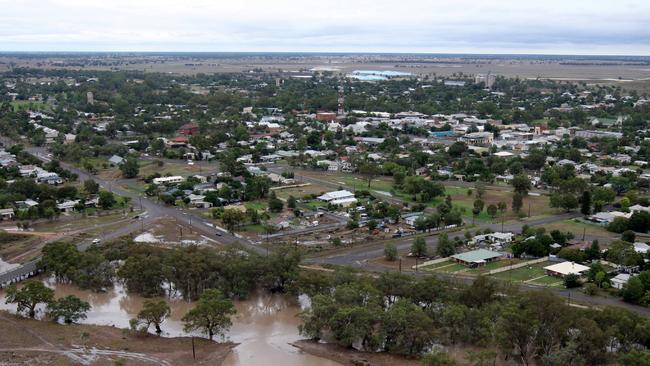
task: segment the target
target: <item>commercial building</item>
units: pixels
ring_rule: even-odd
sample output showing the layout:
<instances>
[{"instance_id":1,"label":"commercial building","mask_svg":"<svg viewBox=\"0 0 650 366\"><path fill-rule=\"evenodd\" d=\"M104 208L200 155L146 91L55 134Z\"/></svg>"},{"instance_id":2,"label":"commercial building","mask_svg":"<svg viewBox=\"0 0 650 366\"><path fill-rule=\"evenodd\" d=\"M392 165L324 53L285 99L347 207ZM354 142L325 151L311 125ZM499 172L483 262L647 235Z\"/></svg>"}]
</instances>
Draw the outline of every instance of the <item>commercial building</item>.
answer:
<instances>
[{"instance_id":1,"label":"commercial building","mask_svg":"<svg viewBox=\"0 0 650 366\"><path fill-rule=\"evenodd\" d=\"M355 198L353 193L346 190L341 190L339 191L335 191L327 193L318 197L318 199L324 202L335 205L340 205L346 207L351 205L357 202L357 199Z\"/></svg>"},{"instance_id":2,"label":"commercial building","mask_svg":"<svg viewBox=\"0 0 650 366\"><path fill-rule=\"evenodd\" d=\"M167 177L163 177L155 178L153 180L153 184L157 185L166 184L175 184L180 183L184 181L184 178L181 176L171 176Z\"/></svg>"}]
</instances>

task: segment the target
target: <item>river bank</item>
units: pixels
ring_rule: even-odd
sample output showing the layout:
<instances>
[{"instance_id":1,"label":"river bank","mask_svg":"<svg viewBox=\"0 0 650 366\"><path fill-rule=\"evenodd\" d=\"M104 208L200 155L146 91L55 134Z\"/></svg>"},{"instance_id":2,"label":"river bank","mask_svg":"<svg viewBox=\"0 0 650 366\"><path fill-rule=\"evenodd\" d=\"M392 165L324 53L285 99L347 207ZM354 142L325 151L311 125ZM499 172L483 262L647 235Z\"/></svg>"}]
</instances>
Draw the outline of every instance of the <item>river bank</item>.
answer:
<instances>
[{"instance_id":1,"label":"river bank","mask_svg":"<svg viewBox=\"0 0 650 366\"><path fill-rule=\"evenodd\" d=\"M248 300L235 301L236 314L232 319L233 325L223 341L232 342L232 352L227 352L222 362L210 365L237 366L264 366L271 365L294 366L342 366L339 363L303 352L290 344L303 338L297 333L300 322L298 315L305 304L294 297L260 291L255 291ZM111 329L121 336L122 330L129 328L129 319L135 317L142 307L144 300L141 296L127 293L124 287L118 283L107 292L98 293L79 289L75 286L55 283L50 279L41 279L46 285L54 289L56 298L72 295L90 303L91 308L87 315L81 322L84 326L101 326L97 329ZM162 325L162 339L192 339L187 337L192 336L203 341L204 334L197 333L191 334L184 332L182 318L195 304L179 299L166 299L171 309L171 315ZM5 304L4 294L0 290L0 309L15 314L16 308L15 304ZM65 339L79 339L79 333L65 335ZM43 306L38 306L38 316L43 316ZM191 352L191 344L179 348ZM145 341L161 339L153 335ZM188 363L175 362L171 365L183 365ZM49 321L41 321L52 326L57 326ZM78 329L76 324L69 329ZM59 329L66 330L62 325Z\"/></svg>"},{"instance_id":2,"label":"river bank","mask_svg":"<svg viewBox=\"0 0 650 366\"><path fill-rule=\"evenodd\" d=\"M396 365L405 366L417 366L421 365L421 360L409 359L384 353L363 352L345 348L334 344L325 343L321 343L309 340L300 340L292 343L293 346L299 349L303 352L319 357L325 358L339 363L345 366L392 366Z\"/></svg>"},{"instance_id":3,"label":"river bank","mask_svg":"<svg viewBox=\"0 0 650 366\"><path fill-rule=\"evenodd\" d=\"M48 321L34 320L22 318L5 311L0 311L0 365L114 365L120 362L125 365L183 365L187 364L200 365L221 365L237 344L232 342L218 343L195 337L194 343L196 359L192 359L192 337L160 337L153 335L133 335L121 329L109 326L87 325L88 324L63 325Z\"/></svg>"}]
</instances>

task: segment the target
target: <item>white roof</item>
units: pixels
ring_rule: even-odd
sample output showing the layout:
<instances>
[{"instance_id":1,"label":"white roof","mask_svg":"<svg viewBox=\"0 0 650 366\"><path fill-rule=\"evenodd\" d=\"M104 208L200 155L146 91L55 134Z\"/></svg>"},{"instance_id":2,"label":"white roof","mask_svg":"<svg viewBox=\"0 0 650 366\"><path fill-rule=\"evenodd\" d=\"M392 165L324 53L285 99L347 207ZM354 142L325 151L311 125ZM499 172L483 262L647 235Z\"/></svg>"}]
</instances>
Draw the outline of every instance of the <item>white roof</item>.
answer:
<instances>
[{"instance_id":1,"label":"white roof","mask_svg":"<svg viewBox=\"0 0 650 366\"><path fill-rule=\"evenodd\" d=\"M339 191L335 191L327 193L318 197L318 199L325 201L339 200L342 199L347 198L351 198L355 197L353 193L346 190L341 190Z\"/></svg>"},{"instance_id":2,"label":"white roof","mask_svg":"<svg viewBox=\"0 0 650 366\"><path fill-rule=\"evenodd\" d=\"M494 156L503 157L509 157L514 156L514 154L506 151L500 151L493 154Z\"/></svg>"},{"instance_id":3,"label":"white roof","mask_svg":"<svg viewBox=\"0 0 650 366\"><path fill-rule=\"evenodd\" d=\"M590 268L586 266L572 262L566 261L564 262L544 267L544 269L553 272L563 275L575 274L579 275L589 270Z\"/></svg>"},{"instance_id":4,"label":"white roof","mask_svg":"<svg viewBox=\"0 0 650 366\"><path fill-rule=\"evenodd\" d=\"M613 282L624 284L627 283L630 278L631 278L630 274L625 273L621 273L611 279L612 283Z\"/></svg>"},{"instance_id":5,"label":"white roof","mask_svg":"<svg viewBox=\"0 0 650 366\"><path fill-rule=\"evenodd\" d=\"M638 242L633 244L634 246L634 250L638 253L643 253L641 254L647 253L650 249L650 245L643 243Z\"/></svg>"}]
</instances>

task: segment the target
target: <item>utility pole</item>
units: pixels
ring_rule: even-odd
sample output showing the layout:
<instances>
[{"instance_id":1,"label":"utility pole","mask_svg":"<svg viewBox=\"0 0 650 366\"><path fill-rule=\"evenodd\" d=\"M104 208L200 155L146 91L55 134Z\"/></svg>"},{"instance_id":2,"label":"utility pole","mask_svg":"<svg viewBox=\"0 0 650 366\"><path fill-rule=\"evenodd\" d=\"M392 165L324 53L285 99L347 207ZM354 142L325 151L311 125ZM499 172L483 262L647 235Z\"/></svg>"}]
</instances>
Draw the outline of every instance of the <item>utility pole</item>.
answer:
<instances>
[{"instance_id":1,"label":"utility pole","mask_svg":"<svg viewBox=\"0 0 650 366\"><path fill-rule=\"evenodd\" d=\"M528 218L532 217L531 216L531 204L529 201L528 214Z\"/></svg>"},{"instance_id":2,"label":"utility pole","mask_svg":"<svg viewBox=\"0 0 650 366\"><path fill-rule=\"evenodd\" d=\"M399 261L399 271L401 274L402 270L402 260L400 256Z\"/></svg>"},{"instance_id":3,"label":"utility pole","mask_svg":"<svg viewBox=\"0 0 650 366\"><path fill-rule=\"evenodd\" d=\"M586 233L586 228L583 228L583 232L582 241L586 240L585 239Z\"/></svg>"},{"instance_id":4,"label":"utility pole","mask_svg":"<svg viewBox=\"0 0 650 366\"><path fill-rule=\"evenodd\" d=\"M193 358L195 361L196 357L195 348L194 336L192 336L192 348Z\"/></svg>"}]
</instances>

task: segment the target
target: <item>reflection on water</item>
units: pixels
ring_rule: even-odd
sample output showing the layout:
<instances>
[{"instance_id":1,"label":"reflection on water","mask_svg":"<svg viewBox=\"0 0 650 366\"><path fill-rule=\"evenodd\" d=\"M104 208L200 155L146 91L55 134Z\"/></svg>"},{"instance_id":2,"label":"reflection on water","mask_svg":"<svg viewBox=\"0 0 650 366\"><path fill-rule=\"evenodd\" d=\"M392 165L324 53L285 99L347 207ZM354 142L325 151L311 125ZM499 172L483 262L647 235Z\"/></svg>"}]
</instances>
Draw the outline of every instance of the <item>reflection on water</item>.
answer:
<instances>
[{"instance_id":1,"label":"reflection on water","mask_svg":"<svg viewBox=\"0 0 650 366\"><path fill-rule=\"evenodd\" d=\"M224 362L224 366L260 366L264 365L295 366L313 365L318 366L341 366L337 363L303 353L288 344L301 338L296 327L300 322L297 316L301 307L286 296L258 291L248 300L235 302L237 313L233 319L233 326L225 338L239 344ZM90 303L91 309L82 323L112 326L123 328L129 328L129 319L134 317L141 308L144 300L141 296L127 294L124 288L118 284L110 291L103 293L97 293L81 290L73 286L57 284L46 280L47 285L55 289L55 297L74 295ZM168 300L172 315L163 323L162 328L165 336L184 336L181 318L194 305L182 300ZM0 309L15 311L16 307L12 304L5 304L4 293L0 293ZM300 304L308 303L306 299L301 299Z\"/></svg>"}]
</instances>

